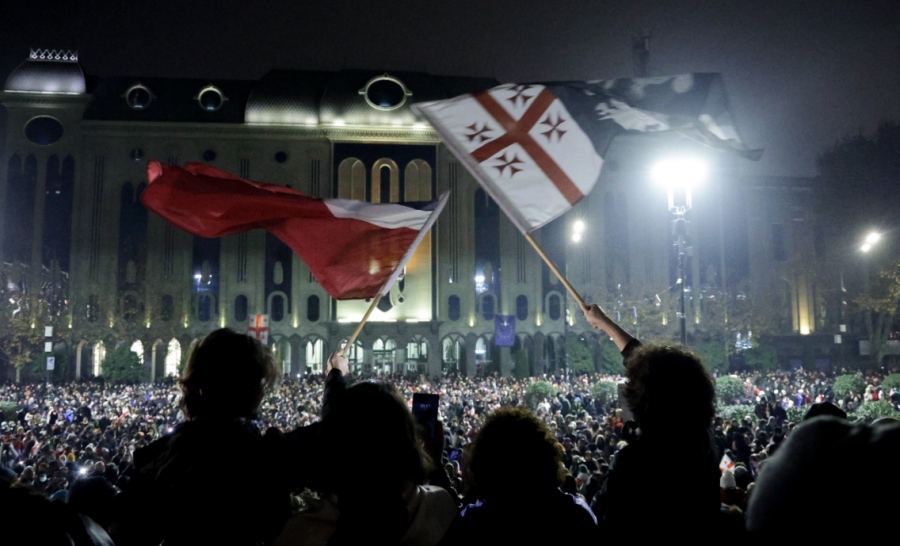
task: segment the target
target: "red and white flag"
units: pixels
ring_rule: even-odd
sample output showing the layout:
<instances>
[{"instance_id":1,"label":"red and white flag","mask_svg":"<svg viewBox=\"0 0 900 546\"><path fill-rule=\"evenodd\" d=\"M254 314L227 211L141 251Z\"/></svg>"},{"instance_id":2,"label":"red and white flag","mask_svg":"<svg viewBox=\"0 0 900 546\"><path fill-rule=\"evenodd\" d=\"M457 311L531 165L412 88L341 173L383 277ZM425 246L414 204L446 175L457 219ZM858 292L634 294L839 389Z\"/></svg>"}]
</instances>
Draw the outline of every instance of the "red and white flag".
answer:
<instances>
[{"instance_id":1,"label":"red and white flag","mask_svg":"<svg viewBox=\"0 0 900 546\"><path fill-rule=\"evenodd\" d=\"M447 201L446 193L435 202L416 207L409 204L373 204L344 199L318 199L282 186L241 179L207 165L188 163L184 168L163 165L156 160L148 163L148 186L141 198L144 205L177 227L195 235L212 238L239 233L258 228L268 230L291 248L309 268L320 284L334 299L364 299L387 293L422 239L434 223Z\"/></svg>"},{"instance_id":2,"label":"red and white flag","mask_svg":"<svg viewBox=\"0 0 900 546\"><path fill-rule=\"evenodd\" d=\"M539 228L568 210L591 190L597 182L609 144L618 134L675 131L699 142L752 159L758 159L762 151L746 149L737 135L720 76L716 74L685 74L677 76L581 82L561 82L538 84L506 84L484 91L440 101L416 104L412 108L432 125L442 140L523 234Z\"/></svg>"},{"instance_id":3,"label":"red and white flag","mask_svg":"<svg viewBox=\"0 0 900 546\"><path fill-rule=\"evenodd\" d=\"M268 341L269 327L269 319L268 315L258 314L250 317L248 328L248 335L257 339L262 342L263 345L266 345Z\"/></svg>"},{"instance_id":4,"label":"red and white flag","mask_svg":"<svg viewBox=\"0 0 900 546\"><path fill-rule=\"evenodd\" d=\"M723 473L727 470L734 470L735 465L731 458L726 454L721 459L719 467L721 472Z\"/></svg>"}]
</instances>

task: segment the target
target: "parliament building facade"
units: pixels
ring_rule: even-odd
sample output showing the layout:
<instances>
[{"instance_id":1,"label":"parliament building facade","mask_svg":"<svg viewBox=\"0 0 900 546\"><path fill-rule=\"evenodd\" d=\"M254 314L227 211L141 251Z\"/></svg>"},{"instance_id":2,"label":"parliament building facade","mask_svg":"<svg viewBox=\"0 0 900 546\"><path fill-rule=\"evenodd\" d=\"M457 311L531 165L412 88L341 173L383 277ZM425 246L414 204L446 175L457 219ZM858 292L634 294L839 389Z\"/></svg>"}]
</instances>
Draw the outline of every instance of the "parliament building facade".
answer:
<instances>
[{"instance_id":1,"label":"parliament building facade","mask_svg":"<svg viewBox=\"0 0 900 546\"><path fill-rule=\"evenodd\" d=\"M288 247L262 230L216 239L203 239L178 230L144 208L140 201L148 159L177 164L204 162L241 177L283 185L316 197L342 197L374 202L424 201L450 190L449 205L407 267L404 277L380 303L350 352L352 367L373 372L466 373L526 371L535 375L558 372L566 367L567 337L585 345L596 362L608 341L585 329L579 310L533 249L410 106L416 102L442 99L495 86L494 80L371 70L273 71L257 81L85 77L74 52L36 50L6 78L0 97L0 250L3 259L60 279L66 306L53 334L54 351L67 362L66 376L79 379L99 375L103 355L125 342L141 357L147 381L173 375L196 339L221 326L244 332L255 315L268 315L270 344L285 374L321 373L327 355L348 339L370 302L332 300ZM670 136L616 140L596 189L567 214L534 234L537 240L582 294L644 333L676 328L677 275L666 192L649 181L646 165L663 152L681 145ZM695 192L689 232L693 246L685 276L690 331L704 328L704 303L753 285L783 304L782 334L814 334L829 328L813 282L790 265L812 248L812 234L804 221L807 195L803 180L738 181L738 159L711 154L713 180ZM515 346L494 347L496 317L515 322Z\"/></svg>"}]
</instances>

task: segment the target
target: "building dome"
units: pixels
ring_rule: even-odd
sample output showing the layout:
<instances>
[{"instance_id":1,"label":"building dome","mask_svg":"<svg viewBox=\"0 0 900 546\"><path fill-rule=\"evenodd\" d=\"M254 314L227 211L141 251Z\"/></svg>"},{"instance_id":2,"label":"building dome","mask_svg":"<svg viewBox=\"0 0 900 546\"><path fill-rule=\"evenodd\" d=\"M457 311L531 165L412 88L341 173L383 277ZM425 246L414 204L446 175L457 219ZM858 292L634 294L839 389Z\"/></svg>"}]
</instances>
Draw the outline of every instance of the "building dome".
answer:
<instances>
[{"instance_id":1,"label":"building dome","mask_svg":"<svg viewBox=\"0 0 900 546\"><path fill-rule=\"evenodd\" d=\"M16 68L7 79L4 86L4 91L11 92L51 93L68 94L82 94L86 92L86 87L84 75L78 61L78 57L76 52L48 50L32 50L28 59Z\"/></svg>"},{"instance_id":2,"label":"building dome","mask_svg":"<svg viewBox=\"0 0 900 546\"><path fill-rule=\"evenodd\" d=\"M316 126L319 122L319 99L322 95L327 75L326 73L309 71L273 71L263 78L253 90L247 103L245 115L246 122L250 124L299 125Z\"/></svg>"}]
</instances>

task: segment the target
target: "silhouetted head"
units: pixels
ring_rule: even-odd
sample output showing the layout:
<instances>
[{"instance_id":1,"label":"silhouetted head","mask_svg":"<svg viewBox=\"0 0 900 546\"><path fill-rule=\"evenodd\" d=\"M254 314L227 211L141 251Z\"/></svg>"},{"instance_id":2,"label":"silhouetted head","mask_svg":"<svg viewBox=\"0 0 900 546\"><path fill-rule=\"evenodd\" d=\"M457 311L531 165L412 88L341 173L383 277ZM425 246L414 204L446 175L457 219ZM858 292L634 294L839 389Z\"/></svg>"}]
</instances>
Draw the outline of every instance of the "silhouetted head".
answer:
<instances>
[{"instance_id":1,"label":"silhouetted head","mask_svg":"<svg viewBox=\"0 0 900 546\"><path fill-rule=\"evenodd\" d=\"M705 429L710 426L715 410L715 388L712 378L699 359L693 354L679 347L651 345L639 348L629 359L626 370L627 382L623 393L643 433L679 429L692 430Z\"/></svg>"},{"instance_id":2,"label":"silhouetted head","mask_svg":"<svg viewBox=\"0 0 900 546\"><path fill-rule=\"evenodd\" d=\"M372 488L379 488L392 493L400 493L410 484L422 484L432 463L423 450L417 438L415 422L409 407L395 386L384 383L364 382L352 386L343 393L322 423L322 444L324 448L325 488L339 496L356 494ZM361 459L370 470L362 476L358 470Z\"/></svg>"},{"instance_id":3,"label":"silhouetted head","mask_svg":"<svg viewBox=\"0 0 900 546\"><path fill-rule=\"evenodd\" d=\"M206 336L192 351L179 382L183 393L181 407L189 420L205 417L227 418L254 417L265 393L272 388L278 377L274 360L270 352L255 338L226 329L219 329Z\"/></svg>"},{"instance_id":4,"label":"silhouetted head","mask_svg":"<svg viewBox=\"0 0 900 546\"><path fill-rule=\"evenodd\" d=\"M523 491L539 491L559 486L565 473L561 465L561 453L550 430L527 409L520 407L503 407L493 412L487 419L476 437L471 457L471 470L480 494L485 499L519 494Z\"/></svg>"}]
</instances>

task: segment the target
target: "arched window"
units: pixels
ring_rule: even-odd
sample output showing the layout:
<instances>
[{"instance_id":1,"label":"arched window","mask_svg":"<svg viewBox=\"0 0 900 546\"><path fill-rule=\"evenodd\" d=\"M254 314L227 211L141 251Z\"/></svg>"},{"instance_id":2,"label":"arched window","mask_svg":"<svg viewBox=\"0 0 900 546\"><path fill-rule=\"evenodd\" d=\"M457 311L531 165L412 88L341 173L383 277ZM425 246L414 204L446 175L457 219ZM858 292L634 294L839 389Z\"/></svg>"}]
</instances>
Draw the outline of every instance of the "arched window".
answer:
<instances>
[{"instance_id":1,"label":"arched window","mask_svg":"<svg viewBox=\"0 0 900 546\"><path fill-rule=\"evenodd\" d=\"M102 362L104 361L106 354L104 343L101 341L95 344L92 351L92 372L95 377L102 375Z\"/></svg>"},{"instance_id":2,"label":"arched window","mask_svg":"<svg viewBox=\"0 0 900 546\"><path fill-rule=\"evenodd\" d=\"M394 203L400 201L400 191L399 168L393 160L386 158L380 158L373 165L371 173L371 186L372 184L371 199L373 203Z\"/></svg>"},{"instance_id":3,"label":"arched window","mask_svg":"<svg viewBox=\"0 0 900 546\"><path fill-rule=\"evenodd\" d=\"M208 322L212 317L213 299L211 294L205 292L200 294L198 302L198 309L197 318L202 322Z\"/></svg>"},{"instance_id":4,"label":"arched window","mask_svg":"<svg viewBox=\"0 0 900 546\"><path fill-rule=\"evenodd\" d=\"M459 320L460 316L460 298L455 295L451 295L448 299L448 319L452 321Z\"/></svg>"},{"instance_id":5,"label":"arched window","mask_svg":"<svg viewBox=\"0 0 900 546\"><path fill-rule=\"evenodd\" d=\"M406 167L404 171L404 201L429 201L433 198L431 196L432 180L432 171L431 167L426 161L419 159L413 159Z\"/></svg>"},{"instance_id":6,"label":"arched window","mask_svg":"<svg viewBox=\"0 0 900 546\"><path fill-rule=\"evenodd\" d=\"M481 188L475 192L474 205L475 254L475 268L474 275L476 294L491 291L499 294L501 289L499 275L494 275L492 264L501 264L499 243L500 221L500 210L498 206Z\"/></svg>"},{"instance_id":7,"label":"arched window","mask_svg":"<svg viewBox=\"0 0 900 546\"><path fill-rule=\"evenodd\" d=\"M548 299L548 314L551 321L559 320L561 316L561 299L559 295L555 294L551 294Z\"/></svg>"},{"instance_id":8,"label":"arched window","mask_svg":"<svg viewBox=\"0 0 900 546\"><path fill-rule=\"evenodd\" d=\"M100 309L99 296L95 294L89 296L87 305L86 310L86 317L89 322L97 322L100 316Z\"/></svg>"},{"instance_id":9,"label":"arched window","mask_svg":"<svg viewBox=\"0 0 900 546\"><path fill-rule=\"evenodd\" d=\"M481 305L481 309L482 315L485 320L490 321L494 320L495 312L495 297L491 294L486 294L482 296Z\"/></svg>"},{"instance_id":10,"label":"arched window","mask_svg":"<svg viewBox=\"0 0 900 546\"><path fill-rule=\"evenodd\" d=\"M138 356L140 364L143 365L144 363L144 348L142 343L139 339L131 345L130 350Z\"/></svg>"},{"instance_id":11,"label":"arched window","mask_svg":"<svg viewBox=\"0 0 900 546\"><path fill-rule=\"evenodd\" d=\"M269 307L269 311L270 319L275 322L279 322L283 320L285 315L285 299L284 294L276 293L271 295L270 294Z\"/></svg>"},{"instance_id":12,"label":"arched window","mask_svg":"<svg viewBox=\"0 0 900 546\"><path fill-rule=\"evenodd\" d=\"M316 295L309 295L307 302L307 320L310 322L317 322L320 317L320 298Z\"/></svg>"},{"instance_id":13,"label":"arched window","mask_svg":"<svg viewBox=\"0 0 900 546\"><path fill-rule=\"evenodd\" d=\"M136 318L139 312L140 303L135 293L128 293L123 296L121 302L121 307L122 317L129 320Z\"/></svg>"},{"instance_id":14,"label":"arched window","mask_svg":"<svg viewBox=\"0 0 900 546\"><path fill-rule=\"evenodd\" d=\"M384 373L389 374L394 372L396 348L396 342L388 338L378 338L373 345L373 360L375 373L380 374Z\"/></svg>"},{"instance_id":15,"label":"arched window","mask_svg":"<svg viewBox=\"0 0 900 546\"><path fill-rule=\"evenodd\" d=\"M517 320L522 321L526 320L528 316L528 298L524 295L519 295L516 299L516 316Z\"/></svg>"},{"instance_id":16,"label":"arched window","mask_svg":"<svg viewBox=\"0 0 900 546\"><path fill-rule=\"evenodd\" d=\"M180 342L174 338L170 340L167 346L167 350L165 360L165 367L164 371L166 376L174 376L178 374L178 370L182 357L182 350Z\"/></svg>"},{"instance_id":17,"label":"arched window","mask_svg":"<svg viewBox=\"0 0 900 546\"><path fill-rule=\"evenodd\" d=\"M324 354L324 342L321 338L316 340L307 342L305 347L306 351L306 361L307 373L322 374L324 370L325 355Z\"/></svg>"},{"instance_id":18,"label":"arched window","mask_svg":"<svg viewBox=\"0 0 900 546\"><path fill-rule=\"evenodd\" d=\"M366 170L363 162L355 158L347 158L341 162L338 168L338 197L347 199L351 199L367 201L366 188Z\"/></svg>"},{"instance_id":19,"label":"arched window","mask_svg":"<svg viewBox=\"0 0 900 546\"><path fill-rule=\"evenodd\" d=\"M486 369L491 362L491 354L487 340L483 337L479 337L476 342L475 351L475 371L476 375L483 375Z\"/></svg>"},{"instance_id":20,"label":"arched window","mask_svg":"<svg viewBox=\"0 0 900 546\"><path fill-rule=\"evenodd\" d=\"M235 297L234 308L234 320L239 323L246 322L248 318L248 299L246 295L241 294Z\"/></svg>"},{"instance_id":21,"label":"arched window","mask_svg":"<svg viewBox=\"0 0 900 546\"><path fill-rule=\"evenodd\" d=\"M443 339L442 344L442 372L446 372L459 371L462 367L460 364L463 360L465 356L465 346L464 339L458 335L451 335Z\"/></svg>"},{"instance_id":22,"label":"arched window","mask_svg":"<svg viewBox=\"0 0 900 546\"><path fill-rule=\"evenodd\" d=\"M174 315L174 301L173 296L169 294L161 295L158 314L158 318L163 321L168 321L172 319Z\"/></svg>"},{"instance_id":23,"label":"arched window","mask_svg":"<svg viewBox=\"0 0 900 546\"><path fill-rule=\"evenodd\" d=\"M348 358L350 371L357 374L363 370L364 356L364 350L361 342L357 340L354 343L345 354ZM349 339L344 338L340 341L339 346L344 347Z\"/></svg>"},{"instance_id":24,"label":"arched window","mask_svg":"<svg viewBox=\"0 0 900 546\"><path fill-rule=\"evenodd\" d=\"M289 375L291 371L291 354L292 348L288 339L286 338L281 338L275 345L274 350L276 361L280 363L281 373L284 375Z\"/></svg>"},{"instance_id":25,"label":"arched window","mask_svg":"<svg viewBox=\"0 0 900 546\"><path fill-rule=\"evenodd\" d=\"M421 366L423 373L428 361L428 342L421 336L416 336L408 342L406 348L406 372L411 373L415 373L420 371L419 367Z\"/></svg>"}]
</instances>

